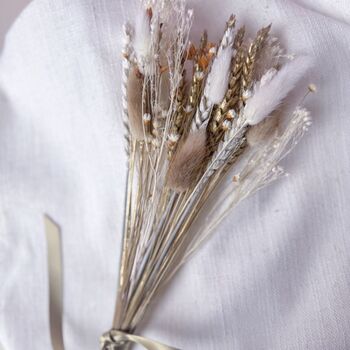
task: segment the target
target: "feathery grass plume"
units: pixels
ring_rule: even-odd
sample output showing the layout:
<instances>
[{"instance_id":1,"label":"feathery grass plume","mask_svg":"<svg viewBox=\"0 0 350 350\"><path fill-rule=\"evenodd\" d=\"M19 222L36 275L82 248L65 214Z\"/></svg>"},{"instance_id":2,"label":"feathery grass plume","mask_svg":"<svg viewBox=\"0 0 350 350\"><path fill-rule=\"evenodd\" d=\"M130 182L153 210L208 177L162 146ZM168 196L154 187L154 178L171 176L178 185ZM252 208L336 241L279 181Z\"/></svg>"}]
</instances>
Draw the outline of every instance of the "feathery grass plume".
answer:
<instances>
[{"instance_id":1,"label":"feathery grass plume","mask_svg":"<svg viewBox=\"0 0 350 350\"><path fill-rule=\"evenodd\" d=\"M145 136L143 126L143 80L140 72L137 67L132 67L129 73L127 84L127 94L128 98L127 100L130 131L134 139L139 140L143 140Z\"/></svg>"},{"instance_id":2,"label":"feathery grass plume","mask_svg":"<svg viewBox=\"0 0 350 350\"><path fill-rule=\"evenodd\" d=\"M174 157L170 163L167 180L167 186L177 192L182 192L187 190L193 186L200 172L203 167L203 163L206 156L206 133L203 129L193 133L190 133L182 145L180 145L178 150L175 154Z\"/></svg>"},{"instance_id":3,"label":"feathery grass plume","mask_svg":"<svg viewBox=\"0 0 350 350\"><path fill-rule=\"evenodd\" d=\"M151 51L151 44L152 40L151 33L151 19L150 12L146 9L145 9L141 3L139 10L137 13L135 23L135 31L133 45L139 69L141 73L146 74L147 70L150 59Z\"/></svg>"},{"instance_id":4,"label":"feathery grass plume","mask_svg":"<svg viewBox=\"0 0 350 350\"><path fill-rule=\"evenodd\" d=\"M233 51L231 47L226 47L221 53L214 62L208 79L209 85L208 83L207 98L209 105L219 104L223 99L227 90L229 77L228 73L230 68Z\"/></svg>"},{"instance_id":5,"label":"feathery grass plume","mask_svg":"<svg viewBox=\"0 0 350 350\"><path fill-rule=\"evenodd\" d=\"M294 147L311 123L309 113L300 107L291 116L287 111L286 97L310 66L310 58L301 57L285 63L287 56L281 53L279 44L268 37L270 27L262 28L251 45L244 40L244 27L235 32L235 17L230 17L221 41L215 46L204 33L200 45L188 44L193 14L186 6L186 0L143 0L133 27L129 28L125 47L122 79L123 117L130 130L123 238L117 299L112 331L102 338L102 349L107 350L113 347L126 350L140 338L131 336L139 327L153 300L185 261L215 229L225 216L245 198L283 175L285 171L277 164ZM185 72L186 60L192 61L193 71L188 81ZM310 84L310 93L317 88Z\"/></svg>"},{"instance_id":6,"label":"feathery grass plume","mask_svg":"<svg viewBox=\"0 0 350 350\"><path fill-rule=\"evenodd\" d=\"M258 145L262 143L270 138L278 132L278 128L280 121L280 117L278 113L275 114L264 119L259 123L255 125L248 129L246 136L248 145L252 147Z\"/></svg>"},{"instance_id":7,"label":"feathery grass plume","mask_svg":"<svg viewBox=\"0 0 350 350\"><path fill-rule=\"evenodd\" d=\"M303 76L311 66L311 58L304 56L300 56L289 62L280 69L280 71L270 70L262 77L261 82L256 83L251 97L247 102L243 112L245 118L248 124L255 125L259 123L277 108L290 91L294 88L296 84Z\"/></svg>"}]
</instances>

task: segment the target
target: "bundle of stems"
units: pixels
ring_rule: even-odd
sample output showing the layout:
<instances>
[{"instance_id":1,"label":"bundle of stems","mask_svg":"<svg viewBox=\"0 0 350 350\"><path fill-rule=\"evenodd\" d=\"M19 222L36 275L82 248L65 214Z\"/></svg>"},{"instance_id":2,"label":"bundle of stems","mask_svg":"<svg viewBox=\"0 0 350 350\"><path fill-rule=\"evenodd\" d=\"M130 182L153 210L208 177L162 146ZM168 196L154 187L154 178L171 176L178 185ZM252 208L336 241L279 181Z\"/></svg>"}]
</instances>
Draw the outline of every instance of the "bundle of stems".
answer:
<instances>
[{"instance_id":1,"label":"bundle of stems","mask_svg":"<svg viewBox=\"0 0 350 350\"><path fill-rule=\"evenodd\" d=\"M279 162L297 143L311 124L309 112L299 105L293 110L284 103L287 96L310 67L310 59L304 56L296 57L286 54L275 37L270 34L271 26L263 27L252 40L245 38L245 27L236 28L236 17L231 15L227 21L221 41L217 44L210 42L205 31L198 46L188 41L194 12L187 9L184 0L142 2L133 23L124 25L125 38L122 75L123 113L128 160L124 225L118 291L113 329L134 333L152 301L160 290L186 260L215 229L222 219L243 199L285 174ZM308 90L313 91L315 86L310 85Z\"/></svg>"}]
</instances>

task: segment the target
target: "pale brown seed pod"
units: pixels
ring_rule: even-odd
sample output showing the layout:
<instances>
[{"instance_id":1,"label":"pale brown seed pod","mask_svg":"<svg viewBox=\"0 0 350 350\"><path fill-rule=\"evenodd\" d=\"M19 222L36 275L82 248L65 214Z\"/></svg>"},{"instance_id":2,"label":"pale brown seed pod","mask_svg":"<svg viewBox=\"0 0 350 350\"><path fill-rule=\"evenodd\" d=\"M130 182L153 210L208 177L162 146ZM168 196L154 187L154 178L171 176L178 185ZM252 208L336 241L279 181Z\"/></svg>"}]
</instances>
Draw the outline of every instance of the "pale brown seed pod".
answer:
<instances>
[{"instance_id":1,"label":"pale brown seed pod","mask_svg":"<svg viewBox=\"0 0 350 350\"><path fill-rule=\"evenodd\" d=\"M201 130L189 134L187 138L184 142L178 149L170 163L167 178L167 186L177 192L183 192L192 187L197 179L203 167L203 165L206 155L206 130Z\"/></svg>"},{"instance_id":2,"label":"pale brown seed pod","mask_svg":"<svg viewBox=\"0 0 350 350\"><path fill-rule=\"evenodd\" d=\"M248 145L252 147L257 145L265 141L277 133L280 122L280 118L278 114L276 114L266 118L258 124L253 126L248 129L246 136Z\"/></svg>"},{"instance_id":3,"label":"pale brown seed pod","mask_svg":"<svg viewBox=\"0 0 350 350\"><path fill-rule=\"evenodd\" d=\"M129 116L130 131L133 138L137 140L142 140L146 137L144 136L143 123L143 118L142 120L143 112L143 80L141 75L137 67L133 67L130 71L128 78L127 87L128 116Z\"/></svg>"}]
</instances>

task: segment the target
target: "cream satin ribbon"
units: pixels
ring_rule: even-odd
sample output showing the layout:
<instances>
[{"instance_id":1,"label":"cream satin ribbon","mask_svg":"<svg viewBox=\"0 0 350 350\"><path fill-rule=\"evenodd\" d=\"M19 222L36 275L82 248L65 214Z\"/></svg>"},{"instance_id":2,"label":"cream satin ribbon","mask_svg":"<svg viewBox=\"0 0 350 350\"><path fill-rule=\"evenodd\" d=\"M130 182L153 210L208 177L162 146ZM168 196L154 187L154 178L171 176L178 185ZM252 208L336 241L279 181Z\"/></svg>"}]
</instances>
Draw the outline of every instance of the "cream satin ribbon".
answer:
<instances>
[{"instance_id":1,"label":"cream satin ribbon","mask_svg":"<svg viewBox=\"0 0 350 350\"><path fill-rule=\"evenodd\" d=\"M47 244L48 267L49 287L49 301L50 323L51 342L54 350L64 350L64 344L62 328L62 312L63 308L62 297L63 284L62 279L63 274L62 269L62 256L61 233L60 228L49 216L45 215L44 220ZM116 330L112 330L103 335L100 340L102 350L117 350L119 347L129 343L139 344L148 350L180 350L173 347L170 347L155 341L139 336Z\"/></svg>"},{"instance_id":2,"label":"cream satin ribbon","mask_svg":"<svg viewBox=\"0 0 350 350\"><path fill-rule=\"evenodd\" d=\"M54 350L64 350L63 334L62 329L62 312L63 308L62 301L62 251L61 242L60 227L49 217L45 214L44 218L47 246L48 267L49 287L49 306L50 328L52 346Z\"/></svg>"},{"instance_id":3,"label":"cream satin ribbon","mask_svg":"<svg viewBox=\"0 0 350 350\"><path fill-rule=\"evenodd\" d=\"M101 339L100 337L101 350L117 350L122 346L128 343L132 343L137 344L142 346L148 350L181 350L176 348L168 346L152 340L148 339L144 337L131 334L121 331L112 329L112 330L102 335Z\"/></svg>"}]
</instances>

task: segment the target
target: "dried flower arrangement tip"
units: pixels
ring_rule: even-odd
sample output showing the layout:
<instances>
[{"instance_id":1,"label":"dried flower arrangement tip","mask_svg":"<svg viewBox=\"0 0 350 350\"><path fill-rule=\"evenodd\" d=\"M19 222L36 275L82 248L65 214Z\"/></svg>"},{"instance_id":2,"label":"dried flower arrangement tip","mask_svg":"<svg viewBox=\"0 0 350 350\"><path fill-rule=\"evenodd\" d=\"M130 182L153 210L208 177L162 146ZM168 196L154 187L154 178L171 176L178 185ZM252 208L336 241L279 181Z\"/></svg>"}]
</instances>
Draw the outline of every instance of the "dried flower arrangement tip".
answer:
<instances>
[{"instance_id":1,"label":"dried flower arrangement tip","mask_svg":"<svg viewBox=\"0 0 350 350\"><path fill-rule=\"evenodd\" d=\"M103 349L129 348L133 342L154 349L167 349L134 334L150 303L160 290L186 260L215 229L222 219L239 203L248 196L284 175L284 170L277 164L298 142L311 123L310 113L299 105L291 115L285 111L283 101L311 66L311 61L307 56L294 57L286 54L275 37L271 36L271 25L261 29L250 43L245 37L245 27L236 28L236 18L230 15L221 41L217 45L210 42L205 31L198 46L188 41L194 12L187 9L184 0L143 1L133 25L124 25L125 38L122 81L123 116L128 156L128 171L121 262L116 308L112 331L102 336L101 345ZM308 88L309 92L316 92L316 87L311 84Z\"/></svg>"}]
</instances>

